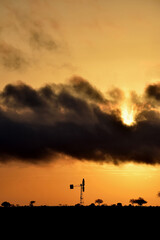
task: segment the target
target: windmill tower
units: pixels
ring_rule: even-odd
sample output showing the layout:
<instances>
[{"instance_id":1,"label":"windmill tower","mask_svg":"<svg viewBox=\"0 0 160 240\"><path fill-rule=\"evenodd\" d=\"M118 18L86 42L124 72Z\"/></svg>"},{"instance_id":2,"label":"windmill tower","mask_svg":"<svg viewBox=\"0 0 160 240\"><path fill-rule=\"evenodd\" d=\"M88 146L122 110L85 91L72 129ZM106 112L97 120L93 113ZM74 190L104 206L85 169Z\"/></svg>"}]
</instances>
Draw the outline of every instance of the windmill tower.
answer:
<instances>
[{"instance_id":1,"label":"windmill tower","mask_svg":"<svg viewBox=\"0 0 160 240\"><path fill-rule=\"evenodd\" d=\"M85 190L85 181L83 177L82 183L78 185L76 185L70 184L70 189L74 189L76 187L80 187L80 205L83 205L84 203L83 193Z\"/></svg>"}]
</instances>

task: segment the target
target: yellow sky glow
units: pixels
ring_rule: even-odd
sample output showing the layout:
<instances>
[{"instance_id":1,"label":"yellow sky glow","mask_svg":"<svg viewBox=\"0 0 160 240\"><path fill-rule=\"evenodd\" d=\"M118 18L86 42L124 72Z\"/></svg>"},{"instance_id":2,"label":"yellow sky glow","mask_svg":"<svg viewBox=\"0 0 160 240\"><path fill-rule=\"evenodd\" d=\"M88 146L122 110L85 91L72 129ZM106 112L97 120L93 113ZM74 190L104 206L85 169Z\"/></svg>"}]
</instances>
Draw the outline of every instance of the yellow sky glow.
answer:
<instances>
[{"instance_id":1,"label":"yellow sky glow","mask_svg":"<svg viewBox=\"0 0 160 240\"><path fill-rule=\"evenodd\" d=\"M160 13L160 2L156 0L116 0L112 1L100 0L56 0L36 1L28 0L4 1L0 0L0 69L1 75L0 90L7 84L22 81L36 88L43 86L47 83L59 83L66 82L73 76L77 75L86 79L105 94L111 87L117 87L124 91L126 95L131 91L142 94L147 84L160 80ZM160 205L156 194L160 189L159 166L137 165L133 163L117 166L110 164L99 164L91 162L73 160L68 161L62 160L46 166L29 165L20 163L1 165L0 170L0 187L1 191L0 202L7 201L17 204L28 204L30 200L35 200L37 204L55 205L62 204L76 204L79 200L79 190L69 191L69 184L79 183L84 176L86 180L85 204L89 204L101 197L107 205L119 202L128 205L131 198L143 197L148 201L148 205ZM123 101L121 107L121 117L125 125L134 125L136 112L133 106ZM15 53L23 60L21 65L13 66L12 61L16 58L11 52ZM3 48L8 48L7 59Z\"/></svg>"}]
</instances>

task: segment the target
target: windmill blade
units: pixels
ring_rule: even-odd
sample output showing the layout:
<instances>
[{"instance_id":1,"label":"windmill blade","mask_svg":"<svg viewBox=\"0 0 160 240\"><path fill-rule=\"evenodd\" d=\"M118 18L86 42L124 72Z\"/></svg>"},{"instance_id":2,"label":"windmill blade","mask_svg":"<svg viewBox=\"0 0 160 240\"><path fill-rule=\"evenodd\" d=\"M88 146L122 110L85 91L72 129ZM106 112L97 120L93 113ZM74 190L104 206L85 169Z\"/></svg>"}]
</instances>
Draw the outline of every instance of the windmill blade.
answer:
<instances>
[{"instance_id":1,"label":"windmill blade","mask_svg":"<svg viewBox=\"0 0 160 240\"><path fill-rule=\"evenodd\" d=\"M83 177L82 184L82 189L84 193L85 190L85 181Z\"/></svg>"}]
</instances>

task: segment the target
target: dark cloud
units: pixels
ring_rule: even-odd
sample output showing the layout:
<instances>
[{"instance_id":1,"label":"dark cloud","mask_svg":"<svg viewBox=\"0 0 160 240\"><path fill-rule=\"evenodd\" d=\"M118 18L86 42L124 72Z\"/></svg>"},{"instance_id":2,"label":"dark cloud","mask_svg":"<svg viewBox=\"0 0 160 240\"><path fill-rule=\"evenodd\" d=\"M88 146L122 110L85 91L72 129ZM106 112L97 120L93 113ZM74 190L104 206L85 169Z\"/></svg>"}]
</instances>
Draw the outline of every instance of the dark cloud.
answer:
<instances>
[{"instance_id":1,"label":"dark cloud","mask_svg":"<svg viewBox=\"0 0 160 240\"><path fill-rule=\"evenodd\" d=\"M4 104L8 107L20 108L27 107L32 108L39 107L39 108L43 106L44 104L44 103L43 99L39 96L38 92L29 86L25 84L21 83L17 84L19 85L14 85L10 84L6 85L2 92L1 93L1 98Z\"/></svg>"},{"instance_id":2,"label":"dark cloud","mask_svg":"<svg viewBox=\"0 0 160 240\"><path fill-rule=\"evenodd\" d=\"M146 89L146 93L147 97L153 98L154 99L158 101L160 101L160 83L156 83L158 84L153 84L149 85Z\"/></svg>"},{"instance_id":3,"label":"dark cloud","mask_svg":"<svg viewBox=\"0 0 160 240\"><path fill-rule=\"evenodd\" d=\"M154 122L152 121L158 121L159 123L160 117L160 112L156 111L157 110L153 110L149 109L151 110L144 109L144 110L142 109L140 113L137 115L137 119L135 120L140 121L150 121Z\"/></svg>"},{"instance_id":4,"label":"dark cloud","mask_svg":"<svg viewBox=\"0 0 160 240\"><path fill-rule=\"evenodd\" d=\"M26 58L24 53L19 49L13 46L6 43L0 43L0 62L3 67L9 70L22 70L26 68L27 65L28 67L28 62L27 58Z\"/></svg>"},{"instance_id":5,"label":"dark cloud","mask_svg":"<svg viewBox=\"0 0 160 240\"><path fill-rule=\"evenodd\" d=\"M107 100L105 98L101 92L90 84L89 82L82 78L78 76L75 76L75 77L71 79L71 81L72 87L77 94L81 94L82 95L83 93L84 97L85 97L89 99L90 100L91 100L101 103L106 103Z\"/></svg>"},{"instance_id":6,"label":"dark cloud","mask_svg":"<svg viewBox=\"0 0 160 240\"><path fill-rule=\"evenodd\" d=\"M36 163L54 160L58 154L64 154L80 160L84 160L102 162L111 162L118 164L125 162L133 161L137 163L156 164L160 164L160 117L154 110L142 111L139 114L139 120L137 120L137 124L131 127L124 125L120 118L112 111L106 112L101 109L101 104L110 105L109 100L106 100L101 93L88 82L83 79L79 78L78 83L78 91L75 87L77 78L66 84L59 84L47 85L38 89L34 89L30 86L23 83L15 85L9 84L0 92L0 104L1 108L0 113L0 161L5 162L14 159ZM79 87L81 81L83 87ZM87 90L89 87L90 91Z\"/></svg>"}]
</instances>

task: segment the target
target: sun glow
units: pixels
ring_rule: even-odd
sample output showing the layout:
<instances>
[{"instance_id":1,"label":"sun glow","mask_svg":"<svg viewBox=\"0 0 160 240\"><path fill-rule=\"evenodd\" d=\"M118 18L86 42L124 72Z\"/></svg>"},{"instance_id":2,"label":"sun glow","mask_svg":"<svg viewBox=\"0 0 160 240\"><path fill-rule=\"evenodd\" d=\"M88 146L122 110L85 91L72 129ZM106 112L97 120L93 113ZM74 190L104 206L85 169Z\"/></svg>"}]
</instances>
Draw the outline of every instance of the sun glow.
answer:
<instances>
[{"instance_id":1,"label":"sun glow","mask_svg":"<svg viewBox=\"0 0 160 240\"><path fill-rule=\"evenodd\" d=\"M132 107L127 104L123 104L121 108L121 116L122 120L125 125L131 126L135 124L135 116L136 112L133 106Z\"/></svg>"}]
</instances>

